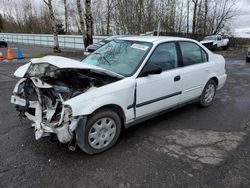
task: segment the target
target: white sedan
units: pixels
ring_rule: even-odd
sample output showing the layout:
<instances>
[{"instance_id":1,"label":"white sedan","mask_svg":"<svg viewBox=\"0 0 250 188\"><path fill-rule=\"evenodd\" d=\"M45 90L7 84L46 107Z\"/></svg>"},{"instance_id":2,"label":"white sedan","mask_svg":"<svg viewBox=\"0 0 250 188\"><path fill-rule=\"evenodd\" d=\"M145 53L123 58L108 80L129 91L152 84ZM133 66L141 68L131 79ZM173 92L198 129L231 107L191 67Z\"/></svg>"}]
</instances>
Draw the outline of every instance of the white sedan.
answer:
<instances>
[{"instance_id":1,"label":"white sedan","mask_svg":"<svg viewBox=\"0 0 250 188\"><path fill-rule=\"evenodd\" d=\"M196 41L182 38L164 37L146 37L130 37L122 38L112 41L91 54L81 62L57 56L48 56L37 59L32 59L26 64L16 70L15 75L21 78L15 87L11 99L22 116L32 120L36 139L47 136L53 136L63 143L69 143L69 149L75 149L76 144L84 151L89 154L95 154L105 151L115 144L120 134L121 130L139 122L143 121L161 113L199 99L201 106L206 107L212 104L217 90L223 87L227 77L225 70L225 61L222 56L214 54Z\"/></svg>"}]
</instances>

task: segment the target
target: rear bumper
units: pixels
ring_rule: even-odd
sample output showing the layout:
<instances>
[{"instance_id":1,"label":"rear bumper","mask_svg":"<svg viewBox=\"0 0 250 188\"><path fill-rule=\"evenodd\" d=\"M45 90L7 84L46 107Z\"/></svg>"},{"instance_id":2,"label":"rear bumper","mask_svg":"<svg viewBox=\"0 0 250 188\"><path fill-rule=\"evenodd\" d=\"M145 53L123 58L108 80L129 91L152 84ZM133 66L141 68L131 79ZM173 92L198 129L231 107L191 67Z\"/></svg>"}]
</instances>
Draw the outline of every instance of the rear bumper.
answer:
<instances>
[{"instance_id":1,"label":"rear bumper","mask_svg":"<svg viewBox=\"0 0 250 188\"><path fill-rule=\"evenodd\" d=\"M225 74L219 77L218 78L218 89L217 87L218 90L222 88L225 84L227 78L227 74Z\"/></svg>"}]
</instances>

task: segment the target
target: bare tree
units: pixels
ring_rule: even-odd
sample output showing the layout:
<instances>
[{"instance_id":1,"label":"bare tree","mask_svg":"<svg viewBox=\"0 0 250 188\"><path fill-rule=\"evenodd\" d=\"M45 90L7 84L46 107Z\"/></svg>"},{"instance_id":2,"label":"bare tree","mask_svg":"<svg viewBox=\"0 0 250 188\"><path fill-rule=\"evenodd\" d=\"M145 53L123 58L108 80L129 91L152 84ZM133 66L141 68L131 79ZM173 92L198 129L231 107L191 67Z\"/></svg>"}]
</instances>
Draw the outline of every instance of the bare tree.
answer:
<instances>
[{"instance_id":1,"label":"bare tree","mask_svg":"<svg viewBox=\"0 0 250 188\"><path fill-rule=\"evenodd\" d=\"M83 37L83 42L85 45L85 35L84 22L83 13L82 6L80 0L77 0L77 6L78 14L80 21L80 27L77 28L79 28L81 33ZM85 47L86 49L86 46Z\"/></svg>"},{"instance_id":2,"label":"bare tree","mask_svg":"<svg viewBox=\"0 0 250 188\"><path fill-rule=\"evenodd\" d=\"M52 23L52 28L54 40L54 48L53 46L54 52L60 52L58 37L58 34L56 26L56 21L54 13L52 4L52 0L43 0L44 3L48 6L50 17L50 19Z\"/></svg>"},{"instance_id":3,"label":"bare tree","mask_svg":"<svg viewBox=\"0 0 250 188\"><path fill-rule=\"evenodd\" d=\"M224 0L220 2L219 6L220 10L219 10L217 15L215 19L213 32L211 33L215 34L219 33L224 27L225 26L224 23L231 19L235 16L236 13L234 9L235 5L238 2L235 0Z\"/></svg>"},{"instance_id":4,"label":"bare tree","mask_svg":"<svg viewBox=\"0 0 250 188\"><path fill-rule=\"evenodd\" d=\"M110 23L111 9L111 0L106 0L107 2L106 1L107 5L107 22L106 35L109 36L110 30Z\"/></svg>"},{"instance_id":5,"label":"bare tree","mask_svg":"<svg viewBox=\"0 0 250 188\"><path fill-rule=\"evenodd\" d=\"M106 2L106 13L107 11L106 16L106 35L109 36L110 34L110 25L112 20L111 16L113 15L113 9L117 6L117 2L116 1L118 0L105 0Z\"/></svg>"},{"instance_id":6,"label":"bare tree","mask_svg":"<svg viewBox=\"0 0 250 188\"><path fill-rule=\"evenodd\" d=\"M192 33L195 34L196 32L196 26L197 20L196 22L197 18L197 12L198 4L199 0L192 0L192 1L194 4L193 14L193 18L192 23L193 21L192 28Z\"/></svg>"},{"instance_id":7,"label":"bare tree","mask_svg":"<svg viewBox=\"0 0 250 188\"><path fill-rule=\"evenodd\" d=\"M187 34L189 34L189 20L190 6L190 2L191 1L187 0Z\"/></svg>"},{"instance_id":8,"label":"bare tree","mask_svg":"<svg viewBox=\"0 0 250 188\"><path fill-rule=\"evenodd\" d=\"M93 43L93 23L91 9L91 0L85 0L85 12L86 28L86 33L85 42L84 40L85 47L86 47Z\"/></svg>"},{"instance_id":9,"label":"bare tree","mask_svg":"<svg viewBox=\"0 0 250 188\"><path fill-rule=\"evenodd\" d=\"M3 18L1 14L0 15L0 32L4 31L3 30Z\"/></svg>"},{"instance_id":10,"label":"bare tree","mask_svg":"<svg viewBox=\"0 0 250 188\"><path fill-rule=\"evenodd\" d=\"M206 34L207 30L207 23L208 9L208 0L205 0L204 3L204 13L203 28L203 34Z\"/></svg>"},{"instance_id":11,"label":"bare tree","mask_svg":"<svg viewBox=\"0 0 250 188\"><path fill-rule=\"evenodd\" d=\"M74 34L82 33L83 37L83 41L86 46L92 43L92 37L93 33L100 35L108 35L112 33L123 34L138 34L156 30L159 22L161 26L161 31L174 33L177 32L182 32L207 35L219 33L228 30L230 21L236 14L237 0L91 0L57 0L56 2L61 1L64 6L64 12L56 11L57 7L48 6L52 1L54 6L54 0L44 0L42 6L37 4L32 0L1 0L0 4L3 8L2 17L3 32L41 33L53 33L55 37L55 47L58 39L56 39L59 19L56 20L55 17L60 16L64 19L66 32Z\"/></svg>"},{"instance_id":12,"label":"bare tree","mask_svg":"<svg viewBox=\"0 0 250 188\"><path fill-rule=\"evenodd\" d=\"M68 24L68 7L67 0L63 0L64 6L64 14L65 22L64 20L65 24L65 32L67 35L69 27Z\"/></svg>"}]
</instances>

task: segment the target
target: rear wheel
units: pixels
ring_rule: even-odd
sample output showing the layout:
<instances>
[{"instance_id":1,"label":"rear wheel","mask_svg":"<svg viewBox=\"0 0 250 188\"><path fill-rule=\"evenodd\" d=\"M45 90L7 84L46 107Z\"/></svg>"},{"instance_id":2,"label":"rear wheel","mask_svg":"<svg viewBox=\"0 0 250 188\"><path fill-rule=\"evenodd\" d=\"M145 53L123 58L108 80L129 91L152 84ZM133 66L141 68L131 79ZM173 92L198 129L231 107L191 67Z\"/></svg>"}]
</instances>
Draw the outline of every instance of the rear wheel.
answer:
<instances>
[{"instance_id":1,"label":"rear wheel","mask_svg":"<svg viewBox=\"0 0 250 188\"><path fill-rule=\"evenodd\" d=\"M108 109L103 109L101 110L96 112L92 115L90 117L88 121L87 122L84 133L84 141L83 139L84 144L79 145L82 150L88 154L95 154L100 153L112 147L116 142L120 134L121 130L121 122L120 118L118 114L112 110Z\"/></svg>"},{"instance_id":2,"label":"rear wheel","mask_svg":"<svg viewBox=\"0 0 250 188\"><path fill-rule=\"evenodd\" d=\"M216 92L217 85L215 81L213 80L209 80L204 88L204 89L201 96L200 97L200 105L203 107L207 107L211 105L213 103Z\"/></svg>"}]
</instances>

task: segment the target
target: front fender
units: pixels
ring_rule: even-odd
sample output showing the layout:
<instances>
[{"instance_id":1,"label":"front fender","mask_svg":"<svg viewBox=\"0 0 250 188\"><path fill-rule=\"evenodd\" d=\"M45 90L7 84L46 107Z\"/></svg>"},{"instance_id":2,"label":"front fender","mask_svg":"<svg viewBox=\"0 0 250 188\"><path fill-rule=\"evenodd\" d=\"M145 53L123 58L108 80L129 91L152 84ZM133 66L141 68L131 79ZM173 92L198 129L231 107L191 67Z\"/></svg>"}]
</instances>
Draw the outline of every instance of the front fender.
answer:
<instances>
[{"instance_id":1,"label":"front fender","mask_svg":"<svg viewBox=\"0 0 250 188\"><path fill-rule=\"evenodd\" d=\"M72 112L73 116L79 116L92 114L94 111L104 106L109 105L116 105L120 107L123 111L125 115L126 120L132 119L134 115L133 110L132 108L128 110L127 107L132 104L133 104L134 98L135 82L131 81L124 81L118 82L111 84L92 90L86 92L69 100L64 102L64 105L68 105L72 108Z\"/></svg>"}]
</instances>

